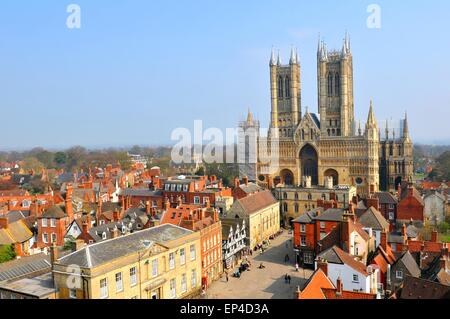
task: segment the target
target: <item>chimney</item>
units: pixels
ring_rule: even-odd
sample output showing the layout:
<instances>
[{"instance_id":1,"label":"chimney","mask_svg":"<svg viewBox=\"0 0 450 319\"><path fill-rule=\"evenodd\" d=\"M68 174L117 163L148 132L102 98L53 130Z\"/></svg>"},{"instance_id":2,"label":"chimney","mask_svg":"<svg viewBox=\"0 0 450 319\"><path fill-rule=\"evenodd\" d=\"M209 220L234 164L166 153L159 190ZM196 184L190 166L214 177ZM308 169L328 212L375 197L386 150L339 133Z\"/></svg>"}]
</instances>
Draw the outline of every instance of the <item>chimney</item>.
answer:
<instances>
[{"instance_id":1,"label":"chimney","mask_svg":"<svg viewBox=\"0 0 450 319\"><path fill-rule=\"evenodd\" d=\"M402 229L402 235L406 240L407 238L407 228L406 224L403 224Z\"/></svg>"},{"instance_id":2,"label":"chimney","mask_svg":"<svg viewBox=\"0 0 450 319\"><path fill-rule=\"evenodd\" d=\"M74 218L73 210L72 197L73 192L73 188L71 184L68 184L67 187L66 191L65 208L67 216L69 217L69 221L72 222Z\"/></svg>"},{"instance_id":3,"label":"chimney","mask_svg":"<svg viewBox=\"0 0 450 319\"><path fill-rule=\"evenodd\" d=\"M149 215L150 215L151 211L151 205L150 201L146 201L146 206L145 204L146 208L146 214Z\"/></svg>"},{"instance_id":4,"label":"chimney","mask_svg":"<svg viewBox=\"0 0 450 319\"><path fill-rule=\"evenodd\" d=\"M438 233L435 229L433 232L432 230L431 237L431 242L437 243L438 241Z\"/></svg>"},{"instance_id":5,"label":"chimney","mask_svg":"<svg viewBox=\"0 0 450 319\"><path fill-rule=\"evenodd\" d=\"M120 233L117 227L115 227L111 232L111 238L114 239L118 238L120 235Z\"/></svg>"},{"instance_id":6,"label":"chimney","mask_svg":"<svg viewBox=\"0 0 450 319\"><path fill-rule=\"evenodd\" d=\"M380 242L381 249L382 247L385 252L387 251L387 244L388 246L387 237L387 233L383 231L382 233L381 231Z\"/></svg>"},{"instance_id":7,"label":"chimney","mask_svg":"<svg viewBox=\"0 0 450 319\"><path fill-rule=\"evenodd\" d=\"M240 186L240 182L238 177L235 177L234 182L234 186L235 188L239 188Z\"/></svg>"},{"instance_id":8,"label":"chimney","mask_svg":"<svg viewBox=\"0 0 450 319\"><path fill-rule=\"evenodd\" d=\"M76 240L74 244L74 251L78 251L85 247L86 245L86 244L83 239L82 241L80 238L80 240Z\"/></svg>"},{"instance_id":9,"label":"chimney","mask_svg":"<svg viewBox=\"0 0 450 319\"><path fill-rule=\"evenodd\" d=\"M379 203L379 199L376 197L372 197L367 199L367 208L373 207L377 210L380 210Z\"/></svg>"},{"instance_id":10,"label":"chimney","mask_svg":"<svg viewBox=\"0 0 450 319\"><path fill-rule=\"evenodd\" d=\"M294 296L296 300L299 300L301 295L301 293L300 286L297 286L297 289L295 293L295 296Z\"/></svg>"},{"instance_id":11,"label":"chimney","mask_svg":"<svg viewBox=\"0 0 450 319\"><path fill-rule=\"evenodd\" d=\"M446 270L447 268L447 260L445 256L441 256L440 261L440 269Z\"/></svg>"},{"instance_id":12,"label":"chimney","mask_svg":"<svg viewBox=\"0 0 450 319\"><path fill-rule=\"evenodd\" d=\"M8 227L8 218L6 217L1 217L0 220L0 229L7 229Z\"/></svg>"},{"instance_id":13,"label":"chimney","mask_svg":"<svg viewBox=\"0 0 450 319\"><path fill-rule=\"evenodd\" d=\"M113 221L115 222L119 222L120 220L120 212L116 209L113 213Z\"/></svg>"},{"instance_id":14,"label":"chimney","mask_svg":"<svg viewBox=\"0 0 450 319\"><path fill-rule=\"evenodd\" d=\"M321 269L324 273L327 277L328 275L328 263L327 261L320 258L317 261L317 269Z\"/></svg>"},{"instance_id":15,"label":"chimney","mask_svg":"<svg viewBox=\"0 0 450 319\"><path fill-rule=\"evenodd\" d=\"M166 210L170 209L170 202L169 198L166 197L164 204L164 209Z\"/></svg>"},{"instance_id":16,"label":"chimney","mask_svg":"<svg viewBox=\"0 0 450 319\"><path fill-rule=\"evenodd\" d=\"M336 290L336 294L337 296L341 296L343 291L343 285L340 275L337 279Z\"/></svg>"},{"instance_id":17,"label":"chimney","mask_svg":"<svg viewBox=\"0 0 450 319\"><path fill-rule=\"evenodd\" d=\"M53 265L58 259L58 249L56 245L56 243L53 243L51 247L50 248L50 253L51 261L52 267Z\"/></svg>"}]
</instances>

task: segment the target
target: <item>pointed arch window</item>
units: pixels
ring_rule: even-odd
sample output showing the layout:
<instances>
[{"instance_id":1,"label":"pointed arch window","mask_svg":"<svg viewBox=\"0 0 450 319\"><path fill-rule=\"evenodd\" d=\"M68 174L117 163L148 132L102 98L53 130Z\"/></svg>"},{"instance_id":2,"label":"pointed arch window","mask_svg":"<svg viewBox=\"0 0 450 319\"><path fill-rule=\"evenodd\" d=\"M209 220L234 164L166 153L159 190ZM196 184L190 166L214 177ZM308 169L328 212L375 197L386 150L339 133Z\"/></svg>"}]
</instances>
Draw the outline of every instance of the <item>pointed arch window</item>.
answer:
<instances>
[{"instance_id":1,"label":"pointed arch window","mask_svg":"<svg viewBox=\"0 0 450 319\"><path fill-rule=\"evenodd\" d=\"M278 81L278 97L281 98L283 97L283 80L281 76L279 76Z\"/></svg>"},{"instance_id":2,"label":"pointed arch window","mask_svg":"<svg viewBox=\"0 0 450 319\"><path fill-rule=\"evenodd\" d=\"M337 73L336 72L335 77L334 86L335 84L334 92L335 96L339 96L340 92L340 78L339 73Z\"/></svg>"},{"instance_id":3,"label":"pointed arch window","mask_svg":"<svg viewBox=\"0 0 450 319\"><path fill-rule=\"evenodd\" d=\"M328 96L332 96L333 92L333 76L330 72L328 75Z\"/></svg>"},{"instance_id":4,"label":"pointed arch window","mask_svg":"<svg viewBox=\"0 0 450 319\"><path fill-rule=\"evenodd\" d=\"M290 96L290 80L288 76L286 76L285 81L285 95L288 99Z\"/></svg>"}]
</instances>

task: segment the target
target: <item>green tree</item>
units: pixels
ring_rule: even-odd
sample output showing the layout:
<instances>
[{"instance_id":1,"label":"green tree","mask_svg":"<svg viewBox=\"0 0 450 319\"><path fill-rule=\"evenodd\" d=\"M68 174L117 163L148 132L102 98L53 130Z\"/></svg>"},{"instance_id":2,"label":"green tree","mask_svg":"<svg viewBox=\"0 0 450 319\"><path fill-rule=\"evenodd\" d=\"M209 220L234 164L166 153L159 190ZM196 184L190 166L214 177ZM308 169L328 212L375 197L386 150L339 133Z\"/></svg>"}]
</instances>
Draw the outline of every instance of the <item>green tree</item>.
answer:
<instances>
[{"instance_id":1,"label":"green tree","mask_svg":"<svg viewBox=\"0 0 450 319\"><path fill-rule=\"evenodd\" d=\"M43 168L45 168L45 165L36 158L34 157L28 157L23 160L22 168L26 171L33 171L37 174L40 174Z\"/></svg>"},{"instance_id":2,"label":"green tree","mask_svg":"<svg viewBox=\"0 0 450 319\"><path fill-rule=\"evenodd\" d=\"M56 164L61 166L66 164L67 160L67 156L65 152L56 152L54 156L54 161Z\"/></svg>"},{"instance_id":3,"label":"green tree","mask_svg":"<svg viewBox=\"0 0 450 319\"><path fill-rule=\"evenodd\" d=\"M436 181L442 182L443 181L450 181L450 151L447 151L443 153L438 157L437 156L435 163L436 163L432 173L429 177Z\"/></svg>"},{"instance_id":4,"label":"green tree","mask_svg":"<svg viewBox=\"0 0 450 319\"><path fill-rule=\"evenodd\" d=\"M2 245L4 246L0 246L0 263L3 263L12 260L16 257L16 254L12 245Z\"/></svg>"}]
</instances>

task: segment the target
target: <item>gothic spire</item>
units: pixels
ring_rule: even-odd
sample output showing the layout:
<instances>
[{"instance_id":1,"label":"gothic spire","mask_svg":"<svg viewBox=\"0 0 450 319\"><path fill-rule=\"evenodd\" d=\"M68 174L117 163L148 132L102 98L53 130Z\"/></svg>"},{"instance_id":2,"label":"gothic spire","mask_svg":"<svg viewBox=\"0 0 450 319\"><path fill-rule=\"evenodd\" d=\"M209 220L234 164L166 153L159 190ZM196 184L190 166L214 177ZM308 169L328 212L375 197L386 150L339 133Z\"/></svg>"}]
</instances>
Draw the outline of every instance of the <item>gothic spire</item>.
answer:
<instances>
[{"instance_id":1,"label":"gothic spire","mask_svg":"<svg viewBox=\"0 0 450 319\"><path fill-rule=\"evenodd\" d=\"M385 130L386 142L389 138L389 126L388 119L386 119L386 123Z\"/></svg>"},{"instance_id":2,"label":"gothic spire","mask_svg":"<svg viewBox=\"0 0 450 319\"><path fill-rule=\"evenodd\" d=\"M300 62L299 55L297 49L297 47L295 51L296 51L296 63L299 64Z\"/></svg>"},{"instance_id":3,"label":"gothic spire","mask_svg":"<svg viewBox=\"0 0 450 319\"><path fill-rule=\"evenodd\" d=\"M293 46L291 47L291 51L290 62L288 63L292 64L296 64L296 59L295 50Z\"/></svg>"},{"instance_id":4,"label":"gothic spire","mask_svg":"<svg viewBox=\"0 0 450 319\"><path fill-rule=\"evenodd\" d=\"M276 65L276 61L275 56L274 47L272 47L271 56L270 62L270 66L272 66Z\"/></svg>"},{"instance_id":5,"label":"gothic spire","mask_svg":"<svg viewBox=\"0 0 450 319\"><path fill-rule=\"evenodd\" d=\"M250 108L248 109L247 122L248 124L252 124L253 122L253 116L251 112Z\"/></svg>"},{"instance_id":6,"label":"gothic spire","mask_svg":"<svg viewBox=\"0 0 450 319\"><path fill-rule=\"evenodd\" d=\"M405 117L403 131L403 137L404 139L408 139L409 137L409 132L408 121L407 112L405 112Z\"/></svg>"},{"instance_id":7,"label":"gothic spire","mask_svg":"<svg viewBox=\"0 0 450 319\"><path fill-rule=\"evenodd\" d=\"M280 66L282 65L281 56L280 54L280 50L278 50L278 52L277 65Z\"/></svg>"},{"instance_id":8,"label":"gothic spire","mask_svg":"<svg viewBox=\"0 0 450 319\"><path fill-rule=\"evenodd\" d=\"M369 113L368 117L367 124L370 125L376 124L376 121L373 109L373 101L371 98L370 105Z\"/></svg>"}]
</instances>

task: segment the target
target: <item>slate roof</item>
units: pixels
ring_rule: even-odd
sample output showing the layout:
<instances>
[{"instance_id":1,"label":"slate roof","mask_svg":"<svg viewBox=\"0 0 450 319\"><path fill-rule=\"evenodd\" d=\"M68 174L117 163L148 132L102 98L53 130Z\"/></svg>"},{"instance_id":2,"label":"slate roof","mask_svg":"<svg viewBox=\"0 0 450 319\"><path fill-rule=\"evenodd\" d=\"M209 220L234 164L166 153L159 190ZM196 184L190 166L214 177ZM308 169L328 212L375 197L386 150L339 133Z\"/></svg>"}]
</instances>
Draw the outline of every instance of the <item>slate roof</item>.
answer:
<instances>
[{"instance_id":1,"label":"slate roof","mask_svg":"<svg viewBox=\"0 0 450 319\"><path fill-rule=\"evenodd\" d=\"M325 260L329 263L340 264L344 264L350 267L366 276L368 275L367 270L365 264L362 263L356 260L355 257L347 253L338 247L335 246L319 254L319 257Z\"/></svg>"},{"instance_id":2,"label":"slate roof","mask_svg":"<svg viewBox=\"0 0 450 319\"><path fill-rule=\"evenodd\" d=\"M249 184L240 184L239 188L247 194L250 194L258 192L263 190L263 188L256 184L251 182L247 183Z\"/></svg>"},{"instance_id":3,"label":"slate roof","mask_svg":"<svg viewBox=\"0 0 450 319\"><path fill-rule=\"evenodd\" d=\"M84 268L92 268L112 261L123 256L141 251L157 243L162 243L178 239L193 233L192 231L173 225L165 224L124 236L87 246L80 250L59 259L57 264L68 265L77 265ZM144 242L146 241L150 244L145 247Z\"/></svg>"},{"instance_id":4,"label":"slate roof","mask_svg":"<svg viewBox=\"0 0 450 319\"><path fill-rule=\"evenodd\" d=\"M27 218L31 215L30 211L11 211L4 216L5 217L8 219L8 223L13 223Z\"/></svg>"},{"instance_id":5,"label":"slate roof","mask_svg":"<svg viewBox=\"0 0 450 319\"><path fill-rule=\"evenodd\" d=\"M319 129L320 129L321 125L320 127L320 121L316 114L314 113L309 113L311 117Z\"/></svg>"},{"instance_id":6,"label":"slate roof","mask_svg":"<svg viewBox=\"0 0 450 319\"><path fill-rule=\"evenodd\" d=\"M378 210L373 207L371 207L358 219L359 223L363 225L365 227L371 228L375 230L388 230L389 228L389 223L382 215Z\"/></svg>"},{"instance_id":7,"label":"slate roof","mask_svg":"<svg viewBox=\"0 0 450 319\"><path fill-rule=\"evenodd\" d=\"M5 284L0 287L0 288L5 290L10 291L24 295L29 296L40 298L44 298L51 294L56 293L53 277L51 272L37 277L31 278L26 278L16 281Z\"/></svg>"},{"instance_id":8,"label":"slate roof","mask_svg":"<svg viewBox=\"0 0 450 319\"><path fill-rule=\"evenodd\" d=\"M34 255L25 257L0 264L0 282L22 278L34 274L48 270L51 271L50 256L43 253Z\"/></svg>"},{"instance_id":9,"label":"slate roof","mask_svg":"<svg viewBox=\"0 0 450 319\"><path fill-rule=\"evenodd\" d=\"M94 241L95 242L99 242L113 238L112 237L112 232L117 226L117 228L121 233L123 228L123 224L120 222L112 222L114 223L110 223L101 225L91 228L88 232ZM103 233L107 234L106 235L106 239L103 239Z\"/></svg>"},{"instance_id":10,"label":"slate roof","mask_svg":"<svg viewBox=\"0 0 450 319\"><path fill-rule=\"evenodd\" d=\"M49 218L57 218L57 219L66 217L65 216L65 213L60 206L56 205L54 205L45 211L42 215L42 217Z\"/></svg>"},{"instance_id":11,"label":"slate roof","mask_svg":"<svg viewBox=\"0 0 450 319\"><path fill-rule=\"evenodd\" d=\"M331 208L329 209L328 209L315 218L316 220L323 221L342 221L343 219L344 210L342 209Z\"/></svg>"},{"instance_id":12,"label":"slate roof","mask_svg":"<svg viewBox=\"0 0 450 319\"><path fill-rule=\"evenodd\" d=\"M398 204L398 201L396 197L390 193L388 192L379 192L374 195L379 199L379 203L382 204Z\"/></svg>"},{"instance_id":13,"label":"slate roof","mask_svg":"<svg viewBox=\"0 0 450 319\"><path fill-rule=\"evenodd\" d=\"M395 262L394 267L398 262L402 262L403 264L407 269L411 276L416 277L420 277L421 273L421 271L414 258L409 251L407 251Z\"/></svg>"},{"instance_id":14,"label":"slate roof","mask_svg":"<svg viewBox=\"0 0 450 319\"><path fill-rule=\"evenodd\" d=\"M400 299L450 299L450 286L446 286L441 284L426 280L409 276L405 277L403 288L400 294Z\"/></svg>"},{"instance_id":15,"label":"slate roof","mask_svg":"<svg viewBox=\"0 0 450 319\"><path fill-rule=\"evenodd\" d=\"M120 191L123 196L130 196L143 197L162 196L162 191L160 190L152 191L148 189L135 189L127 188Z\"/></svg>"}]
</instances>

